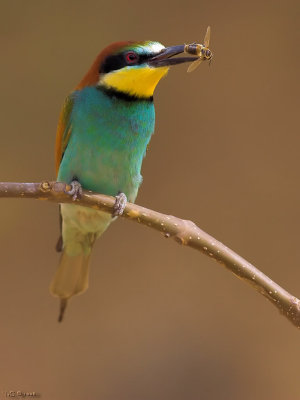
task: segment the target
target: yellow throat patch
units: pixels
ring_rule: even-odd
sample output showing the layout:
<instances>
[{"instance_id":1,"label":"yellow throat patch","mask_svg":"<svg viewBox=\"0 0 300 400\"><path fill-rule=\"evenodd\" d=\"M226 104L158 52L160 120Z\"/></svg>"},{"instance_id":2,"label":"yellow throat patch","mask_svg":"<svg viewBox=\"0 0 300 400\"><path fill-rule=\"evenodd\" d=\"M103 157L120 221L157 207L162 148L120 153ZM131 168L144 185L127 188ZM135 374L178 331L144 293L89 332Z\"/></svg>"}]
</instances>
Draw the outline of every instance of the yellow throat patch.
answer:
<instances>
[{"instance_id":1,"label":"yellow throat patch","mask_svg":"<svg viewBox=\"0 0 300 400\"><path fill-rule=\"evenodd\" d=\"M135 68L131 67L127 67L107 73L100 78L99 84L109 88L112 88L118 91L129 94L134 96L148 98L152 96L157 85L161 78L163 78L167 73L170 67L161 67L155 68L148 66L143 67L139 67Z\"/></svg>"}]
</instances>

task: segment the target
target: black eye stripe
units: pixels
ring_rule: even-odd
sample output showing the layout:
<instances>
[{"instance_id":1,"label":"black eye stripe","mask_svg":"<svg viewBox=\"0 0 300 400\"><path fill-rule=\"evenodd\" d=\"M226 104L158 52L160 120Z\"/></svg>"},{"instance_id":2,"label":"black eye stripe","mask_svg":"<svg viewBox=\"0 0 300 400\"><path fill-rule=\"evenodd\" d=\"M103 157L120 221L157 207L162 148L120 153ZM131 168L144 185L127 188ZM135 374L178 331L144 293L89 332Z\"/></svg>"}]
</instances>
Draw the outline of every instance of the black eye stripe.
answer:
<instances>
[{"instance_id":1,"label":"black eye stripe","mask_svg":"<svg viewBox=\"0 0 300 400\"><path fill-rule=\"evenodd\" d=\"M123 68L126 64L126 62L124 59L123 54L120 54L116 55L108 56L103 62L100 66L100 73L107 73L111 71L116 70Z\"/></svg>"},{"instance_id":2,"label":"black eye stripe","mask_svg":"<svg viewBox=\"0 0 300 400\"><path fill-rule=\"evenodd\" d=\"M113 55L107 57L100 66L99 72L102 73L107 73L116 70L120 69L128 65L126 61L126 52L122 53ZM131 65L139 65L144 63L149 59L155 55L153 54L148 54L146 55L138 55L138 58L136 63L132 63Z\"/></svg>"}]
</instances>

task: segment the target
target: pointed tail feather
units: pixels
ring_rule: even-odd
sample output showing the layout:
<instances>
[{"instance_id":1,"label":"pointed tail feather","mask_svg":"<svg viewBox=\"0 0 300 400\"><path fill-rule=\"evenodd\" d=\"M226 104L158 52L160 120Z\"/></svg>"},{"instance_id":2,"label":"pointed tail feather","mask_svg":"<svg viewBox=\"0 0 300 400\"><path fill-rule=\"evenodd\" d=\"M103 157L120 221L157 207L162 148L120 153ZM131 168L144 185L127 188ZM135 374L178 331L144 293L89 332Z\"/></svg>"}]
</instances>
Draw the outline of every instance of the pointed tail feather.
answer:
<instances>
[{"instance_id":1,"label":"pointed tail feather","mask_svg":"<svg viewBox=\"0 0 300 400\"><path fill-rule=\"evenodd\" d=\"M88 286L89 272L89 264L90 254L86 255L81 254L74 256L70 256L63 251L60 261L60 263L50 286L50 291L52 295L61 298L60 309L59 322L62 321L64 312L67 304L67 300L71 298L72 296L80 294L87 290Z\"/></svg>"}]
</instances>

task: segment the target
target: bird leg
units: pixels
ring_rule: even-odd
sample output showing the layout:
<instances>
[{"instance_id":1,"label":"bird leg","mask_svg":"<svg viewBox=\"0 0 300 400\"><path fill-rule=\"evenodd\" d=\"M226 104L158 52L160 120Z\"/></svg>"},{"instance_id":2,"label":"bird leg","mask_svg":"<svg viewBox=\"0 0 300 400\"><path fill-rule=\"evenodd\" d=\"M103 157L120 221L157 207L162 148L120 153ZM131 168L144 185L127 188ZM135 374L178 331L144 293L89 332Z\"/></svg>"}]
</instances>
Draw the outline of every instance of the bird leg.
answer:
<instances>
[{"instance_id":1,"label":"bird leg","mask_svg":"<svg viewBox=\"0 0 300 400\"><path fill-rule=\"evenodd\" d=\"M79 180L74 179L70 184L71 188L70 190L66 191L66 194L68 194L73 197L71 198L75 201L76 199L80 199L81 196L83 191L82 186L78 181Z\"/></svg>"},{"instance_id":2,"label":"bird leg","mask_svg":"<svg viewBox=\"0 0 300 400\"><path fill-rule=\"evenodd\" d=\"M116 197L116 198L114 206L114 210L112 216L114 217L122 215L126 206L127 202L127 198L125 194L126 193L121 192L120 191Z\"/></svg>"}]
</instances>

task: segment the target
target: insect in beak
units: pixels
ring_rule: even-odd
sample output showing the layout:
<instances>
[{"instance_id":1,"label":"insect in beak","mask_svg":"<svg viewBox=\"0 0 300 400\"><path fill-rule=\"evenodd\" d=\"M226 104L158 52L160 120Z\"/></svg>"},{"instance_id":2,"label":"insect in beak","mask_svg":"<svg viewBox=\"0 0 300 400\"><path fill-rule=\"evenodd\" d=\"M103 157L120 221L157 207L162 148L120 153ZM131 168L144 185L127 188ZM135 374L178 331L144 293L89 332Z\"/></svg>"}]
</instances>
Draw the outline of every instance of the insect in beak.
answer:
<instances>
[{"instance_id":1,"label":"insect in beak","mask_svg":"<svg viewBox=\"0 0 300 400\"><path fill-rule=\"evenodd\" d=\"M211 61L213 56L211 50L208 48L210 39L210 27L208 27L206 33L204 40L204 44L200 44L194 43L185 45L181 45L173 46L165 48L158 54L157 54L148 60L148 65L152 67L168 67L184 63L189 62L191 63L188 69L188 72L192 72L202 61L207 60ZM175 57L178 55L184 53L189 54L189 57Z\"/></svg>"},{"instance_id":2,"label":"insect in beak","mask_svg":"<svg viewBox=\"0 0 300 400\"><path fill-rule=\"evenodd\" d=\"M185 45L184 51L189 54L192 54L198 56L198 60L197 58L189 67L187 71L191 72L197 68L201 63L201 62L205 60L209 60L209 64L210 64L213 57L212 51L208 48L209 46L211 30L209 25L208 27L204 38L204 45L195 43L187 45Z\"/></svg>"}]
</instances>

